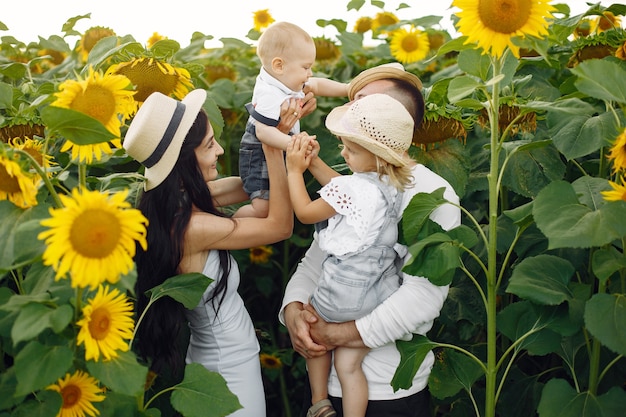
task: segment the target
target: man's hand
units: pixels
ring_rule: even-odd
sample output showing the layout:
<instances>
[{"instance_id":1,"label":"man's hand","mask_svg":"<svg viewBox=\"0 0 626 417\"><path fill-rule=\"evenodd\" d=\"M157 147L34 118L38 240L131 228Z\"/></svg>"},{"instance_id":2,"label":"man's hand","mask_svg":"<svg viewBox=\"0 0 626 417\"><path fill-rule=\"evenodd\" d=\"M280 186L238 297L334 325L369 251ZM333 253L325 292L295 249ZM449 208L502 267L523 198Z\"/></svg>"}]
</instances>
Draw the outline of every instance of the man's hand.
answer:
<instances>
[{"instance_id":1,"label":"man's hand","mask_svg":"<svg viewBox=\"0 0 626 417\"><path fill-rule=\"evenodd\" d=\"M316 108L316 99L312 92L308 92L303 99L290 98L281 103L279 124L276 126L279 131L286 134L291 130L298 120L312 113Z\"/></svg>"},{"instance_id":2,"label":"man's hand","mask_svg":"<svg viewBox=\"0 0 626 417\"><path fill-rule=\"evenodd\" d=\"M292 302L285 307L284 312L285 324L288 330L293 348L294 350L307 359L315 357L321 356L327 352L326 347L315 343L312 339L310 333L310 326L317 321L317 317L308 311L303 309L302 303L296 302Z\"/></svg>"},{"instance_id":3,"label":"man's hand","mask_svg":"<svg viewBox=\"0 0 626 417\"><path fill-rule=\"evenodd\" d=\"M329 323L325 321L320 317L312 306L307 304L302 306L305 311L315 318L315 320L309 320L309 332L310 336L314 342L324 346L329 350L339 346L358 348L366 347L362 340L357 328L354 320L340 323Z\"/></svg>"}]
</instances>

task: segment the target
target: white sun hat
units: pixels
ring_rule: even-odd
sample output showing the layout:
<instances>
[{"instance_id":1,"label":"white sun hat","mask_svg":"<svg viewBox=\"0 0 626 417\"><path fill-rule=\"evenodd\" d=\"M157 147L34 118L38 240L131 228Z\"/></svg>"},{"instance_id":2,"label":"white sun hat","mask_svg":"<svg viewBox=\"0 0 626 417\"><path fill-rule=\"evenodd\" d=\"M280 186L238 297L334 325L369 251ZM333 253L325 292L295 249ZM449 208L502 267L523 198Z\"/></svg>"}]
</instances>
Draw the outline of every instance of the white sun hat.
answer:
<instances>
[{"instance_id":1,"label":"white sun hat","mask_svg":"<svg viewBox=\"0 0 626 417\"><path fill-rule=\"evenodd\" d=\"M400 102L385 94L371 94L349 104L335 108L328 115L326 121L326 127L335 135L359 145L393 165L398 166L404 166L408 163L404 154L410 146L413 134L414 121L410 114Z\"/></svg>"},{"instance_id":2,"label":"white sun hat","mask_svg":"<svg viewBox=\"0 0 626 417\"><path fill-rule=\"evenodd\" d=\"M202 89L197 89L190 92L180 101L158 92L152 93L143 103L134 117L124 138L123 146L126 150L127 154L145 166L145 177L144 190L150 190L162 183L169 174L176 163L184 140L206 100L206 91Z\"/></svg>"}]
</instances>

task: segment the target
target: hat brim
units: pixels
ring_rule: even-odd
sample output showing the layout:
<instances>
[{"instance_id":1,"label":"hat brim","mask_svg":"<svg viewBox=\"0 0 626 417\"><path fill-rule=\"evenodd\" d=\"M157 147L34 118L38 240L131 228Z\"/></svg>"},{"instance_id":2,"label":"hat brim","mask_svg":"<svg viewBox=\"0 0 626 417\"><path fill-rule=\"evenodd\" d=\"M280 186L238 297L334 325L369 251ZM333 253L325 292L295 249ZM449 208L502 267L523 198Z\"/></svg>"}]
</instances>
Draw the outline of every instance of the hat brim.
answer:
<instances>
[{"instance_id":1,"label":"hat brim","mask_svg":"<svg viewBox=\"0 0 626 417\"><path fill-rule=\"evenodd\" d=\"M380 65L363 71L359 74L349 83L348 90L348 96L350 101L354 100L355 95L366 85L374 81L386 79L396 79L407 83L415 88L419 92L421 92L423 86L421 80L415 75L403 69L385 65Z\"/></svg>"},{"instance_id":2,"label":"hat brim","mask_svg":"<svg viewBox=\"0 0 626 417\"><path fill-rule=\"evenodd\" d=\"M207 95L205 89L197 89L188 93L181 101L185 106L185 110L183 116L170 144L160 160L150 168L146 168L144 174L146 181L143 188L147 191L155 188L165 180L174 167L179 157L181 148L185 138L206 100Z\"/></svg>"},{"instance_id":3,"label":"hat brim","mask_svg":"<svg viewBox=\"0 0 626 417\"><path fill-rule=\"evenodd\" d=\"M350 107L348 104L334 108L328 115L326 119L326 127L335 135L349 141L356 143L369 151L395 166L402 167L406 166L407 162L406 158L396 152L392 149L385 145L368 137L352 131L345 126L342 119Z\"/></svg>"}]
</instances>

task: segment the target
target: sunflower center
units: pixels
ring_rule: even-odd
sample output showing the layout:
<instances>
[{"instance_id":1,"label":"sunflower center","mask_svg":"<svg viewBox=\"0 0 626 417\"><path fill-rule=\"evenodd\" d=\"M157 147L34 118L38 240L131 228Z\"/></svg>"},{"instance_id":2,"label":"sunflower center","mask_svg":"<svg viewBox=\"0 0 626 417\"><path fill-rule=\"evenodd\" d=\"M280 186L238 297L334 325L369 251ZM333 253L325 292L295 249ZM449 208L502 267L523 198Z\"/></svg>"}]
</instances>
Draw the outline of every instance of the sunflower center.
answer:
<instances>
[{"instance_id":1,"label":"sunflower center","mask_svg":"<svg viewBox=\"0 0 626 417\"><path fill-rule=\"evenodd\" d=\"M143 102L153 92L158 91L168 95L175 91L179 79L175 71L164 66L146 59L140 59L133 62L131 66L120 67L117 73L125 76L130 79L132 83L136 86L136 93L134 97L136 101Z\"/></svg>"},{"instance_id":2,"label":"sunflower center","mask_svg":"<svg viewBox=\"0 0 626 417\"><path fill-rule=\"evenodd\" d=\"M63 408L70 408L76 405L80 401L81 395L81 390L78 386L74 385L67 385L61 390L61 394L63 399Z\"/></svg>"},{"instance_id":3,"label":"sunflower center","mask_svg":"<svg viewBox=\"0 0 626 417\"><path fill-rule=\"evenodd\" d=\"M418 50L419 46L419 42L417 36L413 35L414 34L409 34L403 38L401 43L403 51L410 52L417 50Z\"/></svg>"},{"instance_id":4,"label":"sunflower center","mask_svg":"<svg viewBox=\"0 0 626 417\"><path fill-rule=\"evenodd\" d=\"M105 258L116 248L120 240L121 234L121 229L119 221L113 214L99 209L91 209L84 212L74 220L70 233L70 239L75 250L82 255L89 258Z\"/></svg>"},{"instance_id":5,"label":"sunflower center","mask_svg":"<svg viewBox=\"0 0 626 417\"><path fill-rule=\"evenodd\" d=\"M92 337L97 340L102 340L106 338L109 332L110 326L110 313L108 309L102 308L98 308L93 311L91 315L91 319L89 323L89 330Z\"/></svg>"},{"instance_id":6,"label":"sunflower center","mask_svg":"<svg viewBox=\"0 0 626 417\"><path fill-rule=\"evenodd\" d=\"M71 107L72 109L88 115L96 119L105 125L108 124L112 117L115 113L116 105L115 97L112 95L110 90L102 86L90 84L82 94L77 94L72 102Z\"/></svg>"},{"instance_id":7,"label":"sunflower center","mask_svg":"<svg viewBox=\"0 0 626 417\"><path fill-rule=\"evenodd\" d=\"M483 24L494 31L505 34L509 34L514 33L522 28L528 21L531 14L532 0L479 0L478 13Z\"/></svg>"},{"instance_id":8,"label":"sunflower center","mask_svg":"<svg viewBox=\"0 0 626 417\"><path fill-rule=\"evenodd\" d=\"M6 169L3 165L0 165L0 191L4 192L8 194L19 193L21 190L18 181L16 177L10 176Z\"/></svg>"}]
</instances>

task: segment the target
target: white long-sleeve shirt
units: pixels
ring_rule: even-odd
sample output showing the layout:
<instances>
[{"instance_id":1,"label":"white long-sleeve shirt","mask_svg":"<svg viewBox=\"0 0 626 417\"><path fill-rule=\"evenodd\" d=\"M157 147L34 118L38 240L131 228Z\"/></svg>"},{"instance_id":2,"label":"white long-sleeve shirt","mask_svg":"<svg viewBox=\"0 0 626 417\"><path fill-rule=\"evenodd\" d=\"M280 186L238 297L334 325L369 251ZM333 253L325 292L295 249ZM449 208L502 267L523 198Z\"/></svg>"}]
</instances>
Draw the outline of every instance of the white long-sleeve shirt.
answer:
<instances>
[{"instance_id":1,"label":"white long-sleeve shirt","mask_svg":"<svg viewBox=\"0 0 626 417\"><path fill-rule=\"evenodd\" d=\"M430 352L415 375L412 386L407 390L392 391L391 381L400 361L400 355L395 344L395 340L410 338L411 332L424 335L431 329L433 322L439 315L448 292L448 286L435 286L427 278L411 276L403 273L403 282L399 289L390 296L370 314L355 321L357 329L365 345L372 349L363 361L362 366L368 382L369 400L386 400L400 398L415 394L425 388L434 362L434 355ZM311 294L316 287L324 254L315 239L286 287L279 318L284 325L284 308L291 302L307 303ZM406 208L414 195L421 192L428 193L445 186L444 198L454 204L459 205L459 198L449 182L422 165L418 164L411 169L414 180L414 186L406 189L403 198L402 211ZM446 204L439 207L429 217L445 230L451 229L461 224L461 213L459 208L451 204ZM333 368L329 381L329 395L341 397L341 386Z\"/></svg>"}]
</instances>

